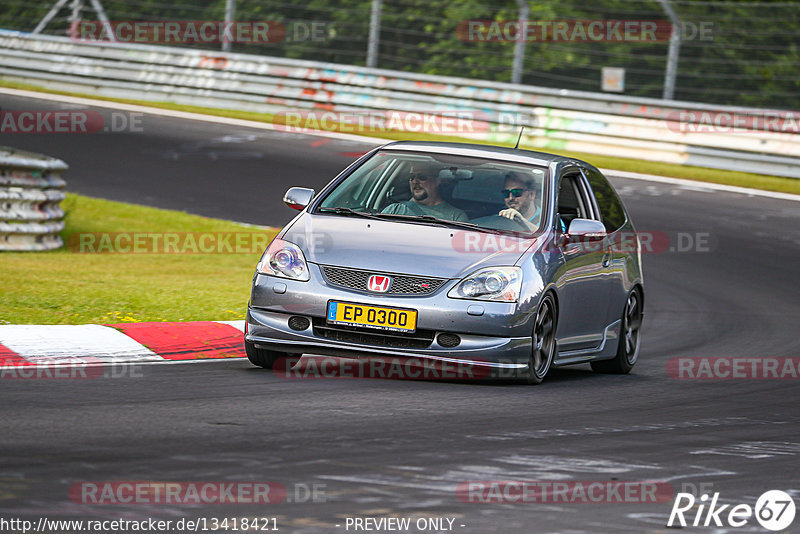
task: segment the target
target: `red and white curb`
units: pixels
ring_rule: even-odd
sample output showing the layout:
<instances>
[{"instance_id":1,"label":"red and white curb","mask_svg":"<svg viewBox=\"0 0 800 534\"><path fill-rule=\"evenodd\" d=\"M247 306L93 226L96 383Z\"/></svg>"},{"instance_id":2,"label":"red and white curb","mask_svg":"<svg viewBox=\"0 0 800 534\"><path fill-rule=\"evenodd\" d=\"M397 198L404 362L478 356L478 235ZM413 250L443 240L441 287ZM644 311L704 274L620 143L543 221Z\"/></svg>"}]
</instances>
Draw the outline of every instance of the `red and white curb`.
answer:
<instances>
[{"instance_id":1,"label":"red and white curb","mask_svg":"<svg viewBox=\"0 0 800 534\"><path fill-rule=\"evenodd\" d=\"M245 357L243 342L244 321L200 321L196 322L167 322L127 323L107 325L0 325L0 369L36 365L72 365L77 361L99 364L146 363L211 360Z\"/></svg>"}]
</instances>

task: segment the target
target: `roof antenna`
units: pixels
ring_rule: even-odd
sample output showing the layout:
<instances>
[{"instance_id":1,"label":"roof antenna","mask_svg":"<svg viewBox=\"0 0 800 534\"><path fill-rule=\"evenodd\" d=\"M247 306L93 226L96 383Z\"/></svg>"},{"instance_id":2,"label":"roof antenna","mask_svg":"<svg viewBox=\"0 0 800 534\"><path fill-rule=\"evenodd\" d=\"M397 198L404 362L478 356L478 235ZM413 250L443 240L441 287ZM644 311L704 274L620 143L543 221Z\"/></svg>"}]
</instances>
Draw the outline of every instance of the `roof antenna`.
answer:
<instances>
[{"instance_id":1,"label":"roof antenna","mask_svg":"<svg viewBox=\"0 0 800 534\"><path fill-rule=\"evenodd\" d=\"M525 126L523 125L521 128L517 142L514 148L514 149L518 149L521 138L524 131Z\"/></svg>"}]
</instances>

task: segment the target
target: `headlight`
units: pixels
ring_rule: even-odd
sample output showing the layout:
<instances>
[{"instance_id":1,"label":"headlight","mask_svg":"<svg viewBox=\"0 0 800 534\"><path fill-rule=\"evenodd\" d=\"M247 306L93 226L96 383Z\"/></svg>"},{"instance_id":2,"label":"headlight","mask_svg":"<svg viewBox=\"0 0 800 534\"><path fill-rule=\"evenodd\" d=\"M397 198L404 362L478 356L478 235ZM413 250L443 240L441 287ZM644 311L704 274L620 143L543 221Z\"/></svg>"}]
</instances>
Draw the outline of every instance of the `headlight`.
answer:
<instances>
[{"instance_id":1,"label":"headlight","mask_svg":"<svg viewBox=\"0 0 800 534\"><path fill-rule=\"evenodd\" d=\"M521 289L522 277L522 270L518 267L492 267L482 269L473 273L465 278L448 293L448 297L453 298L476 300L484 300L510 302L514 302L518 300Z\"/></svg>"},{"instance_id":2,"label":"headlight","mask_svg":"<svg viewBox=\"0 0 800 534\"><path fill-rule=\"evenodd\" d=\"M263 255L257 266L258 273L281 277L302 281L308 281L310 277L309 272L304 255L298 246L290 242L279 239L275 239L271 243Z\"/></svg>"}]
</instances>

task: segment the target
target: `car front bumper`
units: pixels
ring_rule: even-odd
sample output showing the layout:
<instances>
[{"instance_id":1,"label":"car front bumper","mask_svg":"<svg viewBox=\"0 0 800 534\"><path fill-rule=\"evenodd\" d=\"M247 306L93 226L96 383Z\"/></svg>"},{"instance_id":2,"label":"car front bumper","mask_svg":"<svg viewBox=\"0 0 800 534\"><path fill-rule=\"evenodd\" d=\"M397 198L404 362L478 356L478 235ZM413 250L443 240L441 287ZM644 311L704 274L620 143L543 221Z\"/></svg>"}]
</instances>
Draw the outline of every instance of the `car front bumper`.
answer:
<instances>
[{"instance_id":1,"label":"car front bumper","mask_svg":"<svg viewBox=\"0 0 800 534\"><path fill-rule=\"evenodd\" d=\"M403 297L356 292L327 285L318 265L310 264L311 280L303 282L259 274L254 277L248 310L246 340L259 348L278 352L312 354L345 358L360 358L378 356L421 359L475 366L498 371L491 374L514 376L527 370L531 352L530 322L531 314L520 312L517 303L474 301L448 298L447 293L459 280L450 280L432 295ZM370 341L332 339L321 334L320 327L326 326L327 307L330 300L370 305L414 309L418 311L417 332L426 332L431 341L423 346L416 342L414 348L393 346ZM438 343L440 333L457 334L461 340L457 347L445 347ZM311 323L308 328L299 331L289 327L289 319L294 316L306 317ZM376 334L371 328L357 331Z\"/></svg>"},{"instance_id":2,"label":"car front bumper","mask_svg":"<svg viewBox=\"0 0 800 534\"><path fill-rule=\"evenodd\" d=\"M512 338L465 334L458 334L462 342L456 347L450 348L441 346L437 340L438 334L444 332L436 332L429 346L421 348L394 347L376 344L337 340L324 337L317 332L313 319L307 329L298 331L289 327L289 318L298 314L269 311L250 307L248 311L246 341L254 344L256 348L294 354L299 353L357 359L375 357L411 358L423 361L433 361L445 365L454 365L464 369L473 369L476 377L510 377L522 376L528 367L531 351L531 338Z\"/></svg>"}]
</instances>

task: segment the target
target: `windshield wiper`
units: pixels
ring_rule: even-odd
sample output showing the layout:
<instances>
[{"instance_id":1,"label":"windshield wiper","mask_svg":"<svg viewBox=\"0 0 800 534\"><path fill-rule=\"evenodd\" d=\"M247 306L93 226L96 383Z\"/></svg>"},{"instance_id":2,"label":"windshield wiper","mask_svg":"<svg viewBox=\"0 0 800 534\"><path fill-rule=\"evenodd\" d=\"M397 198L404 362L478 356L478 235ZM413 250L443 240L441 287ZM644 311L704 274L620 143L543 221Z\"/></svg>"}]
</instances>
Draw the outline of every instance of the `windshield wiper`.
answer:
<instances>
[{"instance_id":1,"label":"windshield wiper","mask_svg":"<svg viewBox=\"0 0 800 534\"><path fill-rule=\"evenodd\" d=\"M357 211L350 208L344 207L322 207L324 208L319 208L318 212L325 213L334 213L338 215L349 216L356 216L365 218L376 219L380 219L377 215L366 212Z\"/></svg>"},{"instance_id":2,"label":"windshield wiper","mask_svg":"<svg viewBox=\"0 0 800 534\"><path fill-rule=\"evenodd\" d=\"M411 215L405 214L385 213L375 214L382 218L393 218L407 220L412 220L430 222L447 222L430 215Z\"/></svg>"},{"instance_id":3,"label":"windshield wiper","mask_svg":"<svg viewBox=\"0 0 800 534\"><path fill-rule=\"evenodd\" d=\"M438 218L431 215L417 215L380 213L375 215L382 218L395 218L404 220L428 222L439 224L443 226L455 227L478 231L483 231L498 234L504 233L503 231L491 228L487 228L473 223Z\"/></svg>"}]
</instances>

